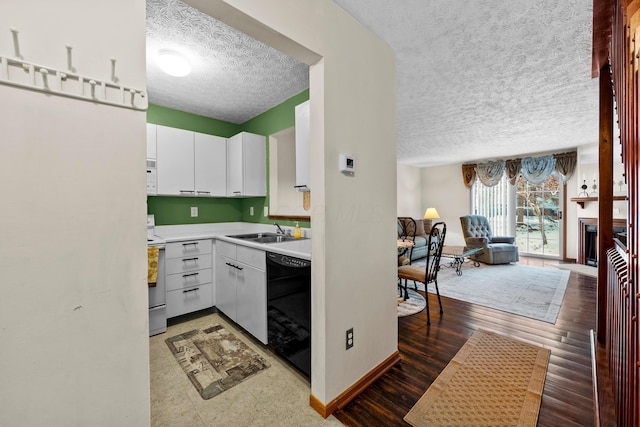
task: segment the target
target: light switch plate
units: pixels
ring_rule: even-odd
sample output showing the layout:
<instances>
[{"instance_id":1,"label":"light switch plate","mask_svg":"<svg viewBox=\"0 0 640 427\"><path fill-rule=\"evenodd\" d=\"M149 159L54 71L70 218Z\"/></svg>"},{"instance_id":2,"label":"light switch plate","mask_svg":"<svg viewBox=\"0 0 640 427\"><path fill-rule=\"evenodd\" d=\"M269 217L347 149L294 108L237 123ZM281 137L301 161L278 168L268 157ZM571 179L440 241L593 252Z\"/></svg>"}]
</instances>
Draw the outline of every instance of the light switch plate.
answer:
<instances>
[{"instance_id":1,"label":"light switch plate","mask_svg":"<svg viewBox=\"0 0 640 427\"><path fill-rule=\"evenodd\" d=\"M268 206L265 206L264 209L264 217L268 217Z\"/></svg>"},{"instance_id":2,"label":"light switch plate","mask_svg":"<svg viewBox=\"0 0 640 427\"><path fill-rule=\"evenodd\" d=\"M198 207L191 207L191 217L198 217Z\"/></svg>"},{"instance_id":3,"label":"light switch plate","mask_svg":"<svg viewBox=\"0 0 640 427\"><path fill-rule=\"evenodd\" d=\"M253 216L254 214L254 208L252 205L250 208L250 216Z\"/></svg>"}]
</instances>

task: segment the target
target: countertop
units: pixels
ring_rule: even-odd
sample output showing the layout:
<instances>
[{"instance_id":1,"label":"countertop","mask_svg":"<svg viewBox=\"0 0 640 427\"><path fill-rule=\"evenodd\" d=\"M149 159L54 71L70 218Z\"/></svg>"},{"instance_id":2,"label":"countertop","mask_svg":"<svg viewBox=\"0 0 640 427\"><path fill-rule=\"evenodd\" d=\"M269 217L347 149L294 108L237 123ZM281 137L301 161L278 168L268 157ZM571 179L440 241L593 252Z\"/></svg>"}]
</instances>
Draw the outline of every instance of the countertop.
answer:
<instances>
[{"instance_id":1,"label":"countertop","mask_svg":"<svg viewBox=\"0 0 640 427\"><path fill-rule=\"evenodd\" d=\"M147 244L156 245L186 240L209 239L215 239L259 249L269 252L273 252L307 260L311 259L311 238L278 243L259 243L228 237L230 235L260 232L276 232L274 225L238 222L230 223L215 223L156 226L154 231L155 235L152 241ZM310 237L310 229L303 229L304 236ZM281 227L286 231L292 231L292 227Z\"/></svg>"}]
</instances>

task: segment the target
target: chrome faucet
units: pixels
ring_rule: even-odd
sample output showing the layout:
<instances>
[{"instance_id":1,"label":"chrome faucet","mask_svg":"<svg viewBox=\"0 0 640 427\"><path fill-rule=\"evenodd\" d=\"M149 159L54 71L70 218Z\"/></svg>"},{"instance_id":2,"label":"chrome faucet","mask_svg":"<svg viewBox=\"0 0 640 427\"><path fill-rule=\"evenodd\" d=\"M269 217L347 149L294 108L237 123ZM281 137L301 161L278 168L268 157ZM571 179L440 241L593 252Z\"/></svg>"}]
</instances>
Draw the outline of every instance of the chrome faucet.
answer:
<instances>
[{"instance_id":1,"label":"chrome faucet","mask_svg":"<svg viewBox=\"0 0 640 427\"><path fill-rule=\"evenodd\" d=\"M274 225L277 229L277 234L281 234L284 235L285 233L281 227L278 225L280 224L274 223Z\"/></svg>"}]
</instances>

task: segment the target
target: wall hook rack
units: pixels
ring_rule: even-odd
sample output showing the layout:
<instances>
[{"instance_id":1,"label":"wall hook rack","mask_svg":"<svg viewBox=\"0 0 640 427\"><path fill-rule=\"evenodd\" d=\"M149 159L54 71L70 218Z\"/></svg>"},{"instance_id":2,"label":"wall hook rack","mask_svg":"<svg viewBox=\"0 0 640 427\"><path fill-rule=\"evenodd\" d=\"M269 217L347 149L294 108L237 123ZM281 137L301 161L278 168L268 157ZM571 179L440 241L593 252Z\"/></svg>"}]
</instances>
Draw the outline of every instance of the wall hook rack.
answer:
<instances>
[{"instance_id":1,"label":"wall hook rack","mask_svg":"<svg viewBox=\"0 0 640 427\"><path fill-rule=\"evenodd\" d=\"M34 91L112 106L142 111L146 111L148 107L148 101L145 91L125 86L119 84L119 79L116 75L116 58L110 58L110 66L109 81L80 75L73 66L72 57L72 45L66 45L66 60L67 72L28 61L23 58L19 44L19 31L14 28L10 28L13 37L14 53L14 58L4 55L0 55L0 84L11 86Z\"/></svg>"}]
</instances>

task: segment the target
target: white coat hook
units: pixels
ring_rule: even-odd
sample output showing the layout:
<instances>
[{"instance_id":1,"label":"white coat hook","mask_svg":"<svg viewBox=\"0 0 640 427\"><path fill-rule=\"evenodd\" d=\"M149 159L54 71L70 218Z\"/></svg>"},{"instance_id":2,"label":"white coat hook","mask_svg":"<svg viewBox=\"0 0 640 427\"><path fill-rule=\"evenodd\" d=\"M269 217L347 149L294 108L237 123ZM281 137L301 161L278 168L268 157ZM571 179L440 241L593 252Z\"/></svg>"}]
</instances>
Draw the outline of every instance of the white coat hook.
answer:
<instances>
[{"instance_id":1,"label":"white coat hook","mask_svg":"<svg viewBox=\"0 0 640 427\"><path fill-rule=\"evenodd\" d=\"M32 85L35 85L35 68L33 64L31 64L23 63L22 68L23 66L23 70L29 74L30 81Z\"/></svg>"},{"instance_id":2,"label":"white coat hook","mask_svg":"<svg viewBox=\"0 0 640 427\"><path fill-rule=\"evenodd\" d=\"M19 41L18 37L19 31L15 28L9 28L12 33L13 43L14 47L14 51L15 57L19 59L23 59L23 58L20 52Z\"/></svg>"},{"instance_id":3,"label":"white coat hook","mask_svg":"<svg viewBox=\"0 0 640 427\"><path fill-rule=\"evenodd\" d=\"M115 57L110 59L111 63L111 80L113 83L117 83L118 79L116 76L116 61Z\"/></svg>"},{"instance_id":4,"label":"white coat hook","mask_svg":"<svg viewBox=\"0 0 640 427\"><path fill-rule=\"evenodd\" d=\"M72 46L67 44L65 47L66 47L67 55L67 67L68 71L73 73L75 71L72 64L72 51L73 47Z\"/></svg>"},{"instance_id":5,"label":"white coat hook","mask_svg":"<svg viewBox=\"0 0 640 427\"><path fill-rule=\"evenodd\" d=\"M91 98L95 98L95 94L96 82L95 80L90 80L89 82L91 90Z\"/></svg>"},{"instance_id":6,"label":"white coat hook","mask_svg":"<svg viewBox=\"0 0 640 427\"><path fill-rule=\"evenodd\" d=\"M131 98L130 99L131 105L134 106L135 104L135 98L137 91L133 89L131 89L129 90Z\"/></svg>"},{"instance_id":7,"label":"white coat hook","mask_svg":"<svg viewBox=\"0 0 640 427\"><path fill-rule=\"evenodd\" d=\"M44 68L40 68L39 71L41 73L42 77L43 85L43 89L47 90L51 89L49 88L48 77L49 72L48 70Z\"/></svg>"}]
</instances>

